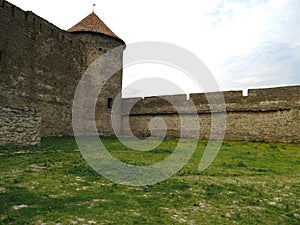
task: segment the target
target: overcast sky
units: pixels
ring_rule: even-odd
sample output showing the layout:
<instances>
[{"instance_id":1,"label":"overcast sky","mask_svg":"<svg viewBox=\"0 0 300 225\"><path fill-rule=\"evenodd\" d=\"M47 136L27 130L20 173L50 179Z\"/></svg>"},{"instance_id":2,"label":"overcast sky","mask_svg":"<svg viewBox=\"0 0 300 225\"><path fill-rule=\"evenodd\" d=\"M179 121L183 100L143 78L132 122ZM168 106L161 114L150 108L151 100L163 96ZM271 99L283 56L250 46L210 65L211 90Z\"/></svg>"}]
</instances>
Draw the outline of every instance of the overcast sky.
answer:
<instances>
[{"instance_id":1,"label":"overcast sky","mask_svg":"<svg viewBox=\"0 0 300 225\"><path fill-rule=\"evenodd\" d=\"M300 84L300 0L185 0L153 0L149 1L139 0L50 0L46 1L38 0L10 0L10 2L25 10L30 10L62 29L68 29L93 11L91 6L96 3L95 12L112 30L128 44L143 41L160 41L167 42L181 46L197 55L212 71L222 90L238 90L257 87L265 87ZM168 86L166 80L155 79L156 85L146 85L150 82L141 82L130 86L129 84L141 78L149 76L161 76L168 80L172 79L179 84L186 84L183 91L187 93L197 92L199 90L172 68L161 68L161 65L139 65L135 68L129 68L124 71L124 86L128 86L123 93L124 97L135 96L146 96L160 94L172 94L178 92L172 83Z\"/></svg>"}]
</instances>

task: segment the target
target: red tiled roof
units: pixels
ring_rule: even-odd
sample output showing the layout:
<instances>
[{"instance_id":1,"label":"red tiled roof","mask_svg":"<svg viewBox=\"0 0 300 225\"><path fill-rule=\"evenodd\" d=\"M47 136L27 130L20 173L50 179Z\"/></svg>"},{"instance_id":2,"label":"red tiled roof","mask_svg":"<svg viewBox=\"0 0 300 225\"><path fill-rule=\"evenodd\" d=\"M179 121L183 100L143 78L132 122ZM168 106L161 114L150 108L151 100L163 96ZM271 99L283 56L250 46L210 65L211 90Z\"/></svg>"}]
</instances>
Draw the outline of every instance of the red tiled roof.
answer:
<instances>
[{"instance_id":1,"label":"red tiled roof","mask_svg":"<svg viewBox=\"0 0 300 225\"><path fill-rule=\"evenodd\" d=\"M69 29L68 28L68 32L78 32L82 31L99 33L107 35L121 40L118 36L114 34L100 18L93 12L85 18L75 25Z\"/></svg>"}]
</instances>

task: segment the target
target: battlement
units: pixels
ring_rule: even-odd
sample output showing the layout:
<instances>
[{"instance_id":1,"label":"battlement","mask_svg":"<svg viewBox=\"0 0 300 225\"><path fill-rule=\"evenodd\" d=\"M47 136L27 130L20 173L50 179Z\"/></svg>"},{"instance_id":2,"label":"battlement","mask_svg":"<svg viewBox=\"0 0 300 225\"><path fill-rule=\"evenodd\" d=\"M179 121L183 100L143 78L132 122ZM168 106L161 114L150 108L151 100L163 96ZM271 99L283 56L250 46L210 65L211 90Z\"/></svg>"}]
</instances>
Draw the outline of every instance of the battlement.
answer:
<instances>
[{"instance_id":1,"label":"battlement","mask_svg":"<svg viewBox=\"0 0 300 225\"><path fill-rule=\"evenodd\" d=\"M9 2L4 0L0 0L0 16L8 22L16 26L25 26L30 33L35 33L30 38L36 39L37 37L36 32L44 36L50 37L58 41L63 43L64 45L68 45L76 48L81 48L83 44L81 41L72 34L59 28L46 20L42 18L30 11L24 11L18 7Z\"/></svg>"},{"instance_id":2,"label":"battlement","mask_svg":"<svg viewBox=\"0 0 300 225\"><path fill-rule=\"evenodd\" d=\"M139 98L131 98L123 99L122 105L123 109L123 115L129 114L134 115L168 114L180 113L190 113L192 105L196 106L198 113L209 113L212 111L210 106L215 105L222 104L223 98L227 112L240 111L276 111L296 108L300 108L300 86L289 86L287 87L268 88L256 89L250 89L248 92L248 96L243 96L242 91L232 91L204 93L194 93L190 94L188 100L187 99L186 95L158 96ZM131 109L129 113L129 108ZM176 110L174 106L176 106ZM216 107L214 107L214 111Z\"/></svg>"}]
</instances>

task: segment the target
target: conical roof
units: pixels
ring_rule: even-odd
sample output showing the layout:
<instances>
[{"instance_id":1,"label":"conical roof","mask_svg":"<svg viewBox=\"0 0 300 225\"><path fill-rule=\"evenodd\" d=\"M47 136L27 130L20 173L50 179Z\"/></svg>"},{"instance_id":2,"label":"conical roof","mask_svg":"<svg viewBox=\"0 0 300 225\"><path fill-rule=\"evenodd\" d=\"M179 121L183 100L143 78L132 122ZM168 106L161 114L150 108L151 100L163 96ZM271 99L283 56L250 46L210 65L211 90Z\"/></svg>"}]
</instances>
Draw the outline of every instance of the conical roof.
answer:
<instances>
[{"instance_id":1,"label":"conical roof","mask_svg":"<svg viewBox=\"0 0 300 225\"><path fill-rule=\"evenodd\" d=\"M92 32L104 34L121 40L122 41L118 36L114 34L100 18L93 12L85 18L75 25L69 29L68 28L68 32Z\"/></svg>"}]
</instances>

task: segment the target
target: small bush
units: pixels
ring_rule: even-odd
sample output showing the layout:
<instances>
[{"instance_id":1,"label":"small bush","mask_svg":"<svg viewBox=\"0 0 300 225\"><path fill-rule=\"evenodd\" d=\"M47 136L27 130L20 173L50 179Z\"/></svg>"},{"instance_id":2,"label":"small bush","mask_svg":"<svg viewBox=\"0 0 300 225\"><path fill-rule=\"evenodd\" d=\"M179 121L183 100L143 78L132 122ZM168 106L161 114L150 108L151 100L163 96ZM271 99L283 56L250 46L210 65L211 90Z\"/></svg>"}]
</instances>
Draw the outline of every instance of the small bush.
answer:
<instances>
[{"instance_id":1,"label":"small bush","mask_svg":"<svg viewBox=\"0 0 300 225\"><path fill-rule=\"evenodd\" d=\"M238 167L247 167L247 166L246 163L245 165L243 161L239 161L237 164Z\"/></svg>"}]
</instances>

